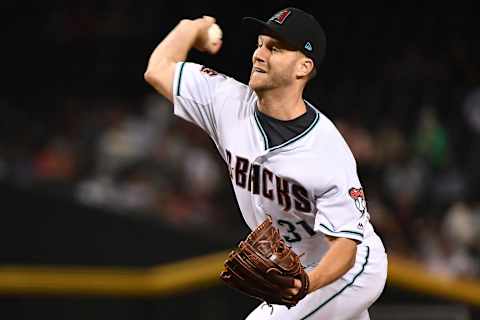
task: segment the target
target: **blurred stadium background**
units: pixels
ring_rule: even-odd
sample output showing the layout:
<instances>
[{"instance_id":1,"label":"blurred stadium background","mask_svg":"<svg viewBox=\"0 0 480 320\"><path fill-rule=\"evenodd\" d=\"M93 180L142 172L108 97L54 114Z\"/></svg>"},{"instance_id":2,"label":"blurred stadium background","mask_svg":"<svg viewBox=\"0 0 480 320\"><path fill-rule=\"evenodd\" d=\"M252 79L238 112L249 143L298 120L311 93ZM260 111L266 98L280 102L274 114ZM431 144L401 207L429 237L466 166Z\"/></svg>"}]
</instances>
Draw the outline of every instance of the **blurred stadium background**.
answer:
<instances>
[{"instance_id":1,"label":"blurred stadium background","mask_svg":"<svg viewBox=\"0 0 480 320\"><path fill-rule=\"evenodd\" d=\"M355 155L374 225L384 240L391 259L389 279L384 294L371 310L372 319L480 319L480 61L479 22L472 5L428 6L424 4L337 10L333 4L283 1L268 3L249 1L203 2L177 1L59 1L31 3L6 0L0 5L4 14L1 67L0 120L0 319L242 319L258 303L226 288L215 280L225 253L248 233L237 207L223 165L208 137L196 128L172 117L170 106L142 80L150 52L180 19L212 14L224 31L224 48L215 58L192 52L189 58L246 82L255 40L242 36L240 18L246 15L268 18L275 10L292 5L312 12L326 29L329 41L327 57L305 95L338 125Z\"/></svg>"}]
</instances>

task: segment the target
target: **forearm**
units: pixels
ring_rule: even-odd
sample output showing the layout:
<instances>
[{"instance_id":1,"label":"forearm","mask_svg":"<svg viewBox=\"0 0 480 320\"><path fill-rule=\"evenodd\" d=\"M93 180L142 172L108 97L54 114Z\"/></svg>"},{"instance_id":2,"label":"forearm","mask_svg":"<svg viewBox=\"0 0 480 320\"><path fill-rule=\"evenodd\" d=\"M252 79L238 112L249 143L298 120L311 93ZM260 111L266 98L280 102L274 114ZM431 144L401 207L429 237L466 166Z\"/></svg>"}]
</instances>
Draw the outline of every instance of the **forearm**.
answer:
<instances>
[{"instance_id":1,"label":"forearm","mask_svg":"<svg viewBox=\"0 0 480 320\"><path fill-rule=\"evenodd\" d=\"M188 53L193 47L200 51L214 54L218 52L222 44L221 39L210 39L208 33L208 29L215 21L214 17L204 16L205 17L193 20L182 20L163 40L155 49L151 55L149 60L147 69L144 75L145 80L170 101L173 102L172 90L176 63L182 61L186 60Z\"/></svg>"},{"instance_id":2,"label":"forearm","mask_svg":"<svg viewBox=\"0 0 480 320\"><path fill-rule=\"evenodd\" d=\"M173 103L173 95L172 91L173 85L173 80L175 73L175 67L178 62L186 60L189 52L193 47L201 51L207 51L214 52L208 45L206 38L206 29L216 20L208 17L192 20L181 20L178 24L162 41L155 49L149 59L147 69L144 76L146 81L162 95Z\"/></svg>"},{"instance_id":3,"label":"forearm","mask_svg":"<svg viewBox=\"0 0 480 320\"><path fill-rule=\"evenodd\" d=\"M161 94L171 101L173 101L172 92L173 81L176 62L185 61L189 52L194 46L202 27L202 20L182 20L163 40L155 49L151 55L148 64L147 69L144 76L146 81L156 89Z\"/></svg>"},{"instance_id":4,"label":"forearm","mask_svg":"<svg viewBox=\"0 0 480 320\"><path fill-rule=\"evenodd\" d=\"M175 63L186 60L188 53L193 47L199 31L198 21L185 19L179 22L177 26L171 31L155 49L151 55L148 63L147 72L156 70L160 67L162 67L162 63L167 62Z\"/></svg>"},{"instance_id":5,"label":"forearm","mask_svg":"<svg viewBox=\"0 0 480 320\"><path fill-rule=\"evenodd\" d=\"M355 262L356 252L356 242L350 239L342 238L337 238L330 242L331 246L318 265L309 273L310 285L309 291L312 292L333 282L339 278L352 268Z\"/></svg>"}]
</instances>

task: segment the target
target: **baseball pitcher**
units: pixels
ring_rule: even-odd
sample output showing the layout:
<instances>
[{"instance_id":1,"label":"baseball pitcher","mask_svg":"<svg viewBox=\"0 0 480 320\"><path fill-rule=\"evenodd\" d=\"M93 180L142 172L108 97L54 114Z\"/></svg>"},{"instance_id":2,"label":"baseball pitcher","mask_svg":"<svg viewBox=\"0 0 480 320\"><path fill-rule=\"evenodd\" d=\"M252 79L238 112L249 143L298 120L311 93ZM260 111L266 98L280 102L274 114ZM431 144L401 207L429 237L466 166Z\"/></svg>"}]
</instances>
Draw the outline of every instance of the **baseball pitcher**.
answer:
<instances>
[{"instance_id":1,"label":"baseball pitcher","mask_svg":"<svg viewBox=\"0 0 480 320\"><path fill-rule=\"evenodd\" d=\"M316 74L326 52L326 37L323 29L313 16L297 8L285 8L266 21L249 17L243 18L244 28L257 38L257 46L251 58L252 67L249 82L245 84L199 64L184 61L192 48L211 54L217 53L222 46L221 33L213 18L205 16L194 20L182 20L154 50L149 60L145 76L147 82L174 104L174 114L197 125L211 137L227 168L241 212L247 225L254 231L239 247L239 251L229 258L223 278L240 290L263 301L246 319L369 319L368 309L382 293L387 275L387 256L383 245L370 222L365 193L357 174L356 162L347 144L333 123L320 111L303 97L304 88ZM290 266L281 269L282 263Z\"/></svg>"}]
</instances>

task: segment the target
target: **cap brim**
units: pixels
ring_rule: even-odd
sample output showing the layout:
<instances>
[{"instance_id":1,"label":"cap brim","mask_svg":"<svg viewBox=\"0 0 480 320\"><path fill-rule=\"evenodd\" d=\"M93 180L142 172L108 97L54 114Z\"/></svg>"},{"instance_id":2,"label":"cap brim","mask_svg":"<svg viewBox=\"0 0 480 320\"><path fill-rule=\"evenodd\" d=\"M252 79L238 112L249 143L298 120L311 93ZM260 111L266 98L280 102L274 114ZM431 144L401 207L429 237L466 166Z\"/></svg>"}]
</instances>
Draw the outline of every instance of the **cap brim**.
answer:
<instances>
[{"instance_id":1,"label":"cap brim","mask_svg":"<svg viewBox=\"0 0 480 320\"><path fill-rule=\"evenodd\" d=\"M281 32L277 28L276 24L270 24L256 18L252 17L243 17L242 20L243 25L246 30L250 35L255 36L262 34L270 35L284 42L296 50L300 50L296 45L283 36Z\"/></svg>"},{"instance_id":2,"label":"cap brim","mask_svg":"<svg viewBox=\"0 0 480 320\"><path fill-rule=\"evenodd\" d=\"M242 19L242 23L247 32L253 35L258 35L263 33L267 31L276 37L281 39L284 40L272 24L269 24L259 19L252 17L243 17Z\"/></svg>"}]
</instances>

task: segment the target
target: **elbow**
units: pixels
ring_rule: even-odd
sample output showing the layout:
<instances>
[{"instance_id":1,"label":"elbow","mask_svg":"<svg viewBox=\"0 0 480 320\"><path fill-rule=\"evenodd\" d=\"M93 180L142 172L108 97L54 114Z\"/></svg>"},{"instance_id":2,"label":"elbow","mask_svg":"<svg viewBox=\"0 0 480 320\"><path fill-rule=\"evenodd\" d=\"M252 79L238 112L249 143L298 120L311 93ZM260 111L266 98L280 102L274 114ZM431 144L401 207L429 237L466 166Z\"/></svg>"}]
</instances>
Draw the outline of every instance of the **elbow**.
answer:
<instances>
[{"instance_id":1,"label":"elbow","mask_svg":"<svg viewBox=\"0 0 480 320\"><path fill-rule=\"evenodd\" d=\"M155 83L155 72L154 72L149 68L148 67L144 74L144 80L148 83L152 85Z\"/></svg>"},{"instance_id":2,"label":"elbow","mask_svg":"<svg viewBox=\"0 0 480 320\"><path fill-rule=\"evenodd\" d=\"M155 87L162 82L162 79L165 78L165 73L168 72L169 68L172 64L174 65L175 63L166 59L159 59L154 63L149 63L148 67L144 73L144 80L151 85Z\"/></svg>"},{"instance_id":3,"label":"elbow","mask_svg":"<svg viewBox=\"0 0 480 320\"><path fill-rule=\"evenodd\" d=\"M144 79L149 85L158 90L158 88L162 87L162 74L155 70L149 68L145 71L144 75Z\"/></svg>"},{"instance_id":4,"label":"elbow","mask_svg":"<svg viewBox=\"0 0 480 320\"><path fill-rule=\"evenodd\" d=\"M169 78L173 78L173 70L171 76L169 76L168 71L166 74L165 69L166 69L165 65L156 65L153 69L150 65L144 73L144 80L159 93L165 97L170 101L173 102L172 91L172 82L174 81Z\"/></svg>"}]
</instances>

